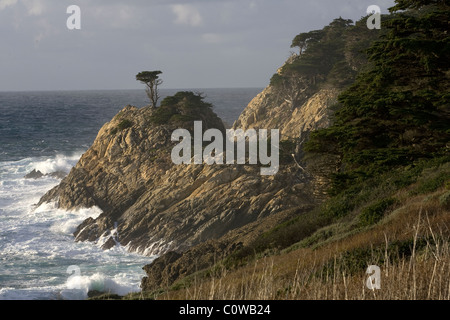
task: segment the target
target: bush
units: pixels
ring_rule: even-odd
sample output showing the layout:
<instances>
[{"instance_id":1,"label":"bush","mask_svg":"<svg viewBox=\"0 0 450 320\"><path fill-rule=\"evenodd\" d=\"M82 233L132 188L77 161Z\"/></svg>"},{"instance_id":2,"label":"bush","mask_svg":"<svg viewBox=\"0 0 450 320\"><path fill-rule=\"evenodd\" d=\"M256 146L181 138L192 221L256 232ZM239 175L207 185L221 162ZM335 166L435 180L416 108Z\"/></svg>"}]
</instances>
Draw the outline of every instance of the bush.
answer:
<instances>
[{"instance_id":1,"label":"bush","mask_svg":"<svg viewBox=\"0 0 450 320\"><path fill-rule=\"evenodd\" d=\"M237 266L245 264L257 257L266 254L272 254L288 247L298 242L311 235L317 230L329 223L329 218L322 216L317 216L317 212L313 210L306 213L299 215L293 212L293 214L297 216L276 226L260 235L248 245L241 248L230 255L225 259L224 264L227 268L231 268Z\"/></svg>"},{"instance_id":2,"label":"bush","mask_svg":"<svg viewBox=\"0 0 450 320\"><path fill-rule=\"evenodd\" d=\"M179 125L185 122L192 122L195 120L203 120L202 116L207 115L207 111L212 110L212 104L203 101L204 97L200 94L196 94L189 91L180 91L173 96L169 96L162 100L160 107L156 109L150 117L150 121L156 125L171 124Z\"/></svg>"},{"instance_id":3,"label":"bush","mask_svg":"<svg viewBox=\"0 0 450 320\"><path fill-rule=\"evenodd\" d=\"M393 198L388 198L379 201L363 209L359 218L361 226L367 226L372 225L380 221L385 214L388 208L390 208L397 201Z\"/></svg>"},{"instance_id":4,"label":"bush","mask_svg":"<svg viewBox=\"0 0 450 320\"><path fill-rule=\"evenodd\" d=\"M428 178L423 181L420 181L420 183L418 187L415 191L415 193L420 194L422 194L436 191L436 190L445 185L446 181L448 184L448 180L450 180L450 172L439 172L438 176Z\"/></svg>"},{"instance_id":5,"label":"bush","mask_svg":"<svg viewBox=\"0 0 450 320\"><path fill-rule=\"evenodd\" d=\"M122 120L117 126L118 131L119 130L123 130L132 126L133 124L130 120L126 119Z\"/></svg>"},{"instance_id":6,"label":"bush","mask_svg":"<svg viewBox=\"0 0 450 320\"><path fill-rule=\"evenodd\" d=\"M447 192L440 196L439 199L440 204L444 207L448 209L450 209L450 191L447 191Z\"/></svg>"},{"instance_id":7,"label":"bush","mask_svg":"<svg viewBox=\"0 0 450 320\"><path fill-rule=\"evenodd\" d=\"M174 108L163 106L161 103L161 106L155 110L155 111L150 117L150 121L154 123L155 124L160 125L168 123L171 117L176 114L176 110Z\"/></svg>"}]
</instances>

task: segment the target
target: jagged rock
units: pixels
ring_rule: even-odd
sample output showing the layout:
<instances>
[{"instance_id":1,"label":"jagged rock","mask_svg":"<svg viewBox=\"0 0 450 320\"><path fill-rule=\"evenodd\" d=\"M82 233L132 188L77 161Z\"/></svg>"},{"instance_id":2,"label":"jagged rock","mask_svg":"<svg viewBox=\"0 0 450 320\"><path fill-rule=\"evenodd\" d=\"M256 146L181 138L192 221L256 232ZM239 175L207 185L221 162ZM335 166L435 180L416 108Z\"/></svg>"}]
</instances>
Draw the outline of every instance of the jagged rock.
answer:
<instances>
[{"instance_id":1,"label":"jagged rock","mask_svg":"<svg viewBox=\"0 0 450 320\"><path fill-rule=\"evenodd\" d=\"M61 171L57 171L50 173L44 174L40 171L35 169L34 168L31 172L24 176L24 178L29 179L37 179L42 177L47 176L55 178L60 179L64 178L67 174L66 172Z\"/></svg>"},{"instance_id":2,"label":"jagged rock","mask_svg":"<svg viewBox=\"0 0 450 320\"><path fill-rule=\"evenodd\" d=\"M281 135L280 139L284 139L291 138L296 139L308 132L327 127L330 125L330 117L332 113L329 107L336 103L339 90L334 88L322 89L316 92L308 92L312 96L303 98L304 102L298 107L293 109L290 103L284 100L281 92L271 86L268 86L250 102L233 125L234 129L262 128L279 129Z\"/></svg>"},{"instance_id":3,"label":"jagged rock","mask_svg":"<svg viewBox=\"0 0 450 320\"><path fill-rule=\"evenodd\" d=\"M106 242L101 246L102 249L107 250L112 248L116 246L117 243L116 242L112 236L110 236Z\"/></svg>"},{"instance_id":4,"label":"jagged rock","mask_svg":"<svg viewBox=\"0 0 450 320\"><path fill-rule=\"evenodd\" d=\"M168 271L166 266L171 266L175 261L181 257L181 254L174 251L170 251L162 256L157 258L153 261L151 265L147 265L142 268L146 271L147 276L142 279L141 286L150 290L150 288L156 288L162 285L168 285L172 283L175 279L172 274L172 270Z\"/></svg>"},{"instance_id":5,"label":"jagged rock","mask_svg":"<svg viewBox=\"0 0 450 320\"><path fill-rule=\"evenodd\" d=\"M24 178L29 179L37 179L43 177L44 175L41 171L34 169L32 171L24 176Z\"/></svg>"},{"instance_id":6,"label":"jagged rock","mask_svg":"<svg viewBox=\"0 0 450 320\"><path fill-rule=\"evenodd\" d=\"M339 90L331 88L313 92L306 89L301 106L292 109L292 104L283 99L283 93L269 85L251 101L233 125L233 129L265 128L269 129L278 128L281 134L280 140L287 139L295 139L299 141L295 153L296 158L302 159L302 167L299 163L283 166L275 177L268 179L262 179L255 173L244 173L242 167L233 169L239 172L237 180L232 177L230 189L223 193L221 199L226 199L224 205L220 207L222 220L217 220L202 212L198 219L207 219L212 226L216 220L220 226L228 219L235 221L237 216L242 218L249 214L255 217L241 224L225 225L224 232L216 225L211 229L215 232L208 238L213 240L196 243L190 243L190 247L174 258L165 254L144 268L147 274L142 281L141 286L144 291L151 291L161 286L168 286L187 275L212 266L223 257L240 247L248 240L254 238L272 226L292 217L299 212L309 209L316 203L323 201L326 197L326 191L330 182L330 175L338 170L339 156L309 154L305 159L301 146L308 138L310 132L330 125L330 106L335 105ZM207 200L213 206L218 203L219 199L212 197ZM211 184L214 176L207 176L207 184ZM251 199L250 203L244 202L243 198ZM237 192L229 192L234 187ZM202 227L196 226L199 232ZM207 190L201 191L207 194ZM235 195L239 195L238 201Z\"/></svg>"},{"instance_id":7,"label":"jagged rock","mask_svg":"<svg viewBox=\"0 0 450 320\"><path fill-rule=\"evenodd\" d=\"M181 253L171 251L160 256L143 268L147 275L141 280L141 289L144 291L152 291L158 288L172 285L178 280L186 276L210 267L229 255L252 242L255 238L275 225L299 215L311 209L312 205L300 205L294 209L289 209L250 223L242 227L231 230L219 239L208 240L196 245Z\"/></svg>"},{"instance_id":8,"label":"jagged rock","mask_svg":"<svg viewBox=\"0 0 450 320\"><path fill-rule=\"evenodd\" d=\"M148 255L161 255L168 252L176 252L155 261L151 267L147 267L148 275L145 286L153 287L160 276L170 283L182 276L194 272L194 266L203 268L212 264L215 258L238 248L245 238L249 239L278 222L288 219L293 213L314 206L322 198L316 197L317 189L322 187L314 173L305 174L305 169L294 162L282 165L275 176L261 176L259 167L254 165L173 165L170 155L175 142L171 142L171 134L177 128L182 127L193 131L193 119L183 123L161 122L158 108L139 108L127 106L101 128L93 144L61 183L42 197L39 203L56 200L59 207L69 209L97 206L104 212L95 219L87 218L74 233L76 241L96 241L111 234L114 228L120 236L119 243L133 251ZM235 124L244 123L254 128L263 127L271 129L273 114L271 108L280 108L280 123L290 123L290 127L278 127L284 130L301 134L303 130L314 128L314 120L324 119L328 114L324 111L332 99L325 93L315 95L313 100L305 102L305 112L300 113L285 105L273 106L269 103L276 101L273 89L269 87L263 93L259 104L255 100L251 107L252 121L246 121L246 110ZM212 128L224 129L222 122L208 107L204 112L195 115L203 122L203 129ZM103 246L106 250L117 243L112 237ZM293 123L293 117L302 123ZM311 125L304 125L307 118ZM323 121L319 126L325 126L327 122Z\"/></svg>"}]
</instances>

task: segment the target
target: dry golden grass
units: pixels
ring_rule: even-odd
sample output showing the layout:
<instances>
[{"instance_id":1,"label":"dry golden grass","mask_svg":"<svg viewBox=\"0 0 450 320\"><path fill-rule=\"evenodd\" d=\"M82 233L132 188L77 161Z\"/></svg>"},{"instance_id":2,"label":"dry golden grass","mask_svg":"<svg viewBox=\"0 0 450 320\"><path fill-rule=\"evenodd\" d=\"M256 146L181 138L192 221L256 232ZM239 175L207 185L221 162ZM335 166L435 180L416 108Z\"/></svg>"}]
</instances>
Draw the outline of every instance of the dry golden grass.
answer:
<instances>
[{"instance_id":1,"label":"dry golden grass","mask_svg":"<svg viewBox=\"0 0 450 320\"><path fill-rule=\"evenodd\" d=\"M405 194L399 194L398 198L403 198L401 206L373 227L339 240L332 241L315 249L307 248L300 248L292 251L258 259L247 265L231 271L221 267L215 276L205 277L200 275L192 277L189 286L176 290L166 290L156 299L236 299L240 300L253 299L321 299L382 299L386 300L397 299L407 300L412 299L450 299L450 257L449 238L450 214L436 199L441 190L432 194L410 197ZM349 273L343 266L342 254L360 248L372 248L386 248L384 257L379 261L365 261L365 267ZM411 255L395 259L387 254L390 242L410 240L412 244ZM366 281L369 276L365 271L369 264L377 264L381 270L381 288L372 290L366 287ZM419 249L416 245L420 239L423 243Z\"/></svg>"}]
</instances>

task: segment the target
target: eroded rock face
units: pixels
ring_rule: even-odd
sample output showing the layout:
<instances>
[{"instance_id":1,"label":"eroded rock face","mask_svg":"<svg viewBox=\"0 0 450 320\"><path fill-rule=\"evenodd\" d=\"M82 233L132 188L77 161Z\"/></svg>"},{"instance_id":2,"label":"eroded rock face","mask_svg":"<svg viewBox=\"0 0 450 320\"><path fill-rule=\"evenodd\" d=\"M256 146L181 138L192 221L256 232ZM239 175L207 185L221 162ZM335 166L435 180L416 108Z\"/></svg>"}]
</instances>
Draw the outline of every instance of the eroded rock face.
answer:
<instances>
[{"instance_id":1,"label":"eroded rock face","mask_svg":"<svg viewBox=\"0 0 450 320\"><path fill-rule=\"evenodd\" d=\"M288 209L247 224L239 228L233 229L229 231L223 236L218 239L211 239L200 243L182 252L170 251L158 257L150 264L143 267L147 275L142 279L141 286L142 290L147 291L152 291L162 287L170 286L175 282L189 275L212 266L223 259L252 242L258 236L272 227L295 216L300 215L308 210L312 208L311 204L300 205L293 209Z\"/></svg>"},{"instance_id":2,"label":"eroded rock face","mask_svg":"<svg viewBox=\"0 0 450 320\"><path fill-rule=\"evenodd\" d=\"M274 176L261 176L259 167L255 165L173 165L170 154L175 142L170 141L172 132L178 127L170 124L156 125L151 121L155 109L127 106L108 123L103 126L93 144L63 181L43 197L40 203L56 200L59 207L69 209L97 206L104 212L96 219L89 218L81 224L74 233L77 241L96 241L106 239L102 247L106 249L118 243L142 254L153 255L175 250L181 252L208 239L218 239L229 231L292 207L313 202L308 190L302 171L291 165L285 167ZM211 110L209 115L202 115L205 129L214 127L224 130L220 121ZM110 235L113 229L118 230L115 236ZM124 120L127 125L121 129Z\"/></svg>"},{"instance_id":3,"label":"eroded rock face","mask_svg":"<svg viewBox=\"0 0 450 320\"><path fill-rule=\"evenodd\" d=\"M43 197L40 202L56 201L59 207L69 209L97 206L104 212L95 219L87 218L74 233L76 241L102 241L102 248L107 249L118 244L145 255L163 255L146 269L148 276L145 281L145 288L154 288L161 276L168 283L195 271L192 266L194 262L203 268L213 264L216 257L231 252L243 244L243 238L250 239L271 226L292 217L292 212L299 214L315 205L321 199L323 187L326 183L326 172L315 171L312 164L310 172L293 160L283 164L275 176L262 176L258 165L174 165L170 157L171 151L176 143L171 141L171 134L177 127L192 129L192 115L186 123L155 123L157 108L139 108L127 106L100 130L93 144L67 176ZM285 137L292 135L299 137L310 130L327 125L329 120L327 109L335 97L335 92L322 90L307 100L300 109L294 109L287 103L276 104L276 93L270 86L252 101L234 125L235 128L279 128ZM197 118L203 122L203 129L214 128L224 131L223 122L208 108Z\"/></svg>"},{"instance_id":4,"label":"eroded rock face","mask_svg":"<svg viewBox=\"0 0 450 320\"><path fill-rule=\"evenodd\" d=\"M147 276L143 278L141 285L142 290L151 291L163 286L168 286L180 279L199 270L213 266L217 261L238 249L275 225L307 211L326 198L326 193L330 180L330 174L336 171L340 159L336 156L310 155L304 159L302 148L311 131L330 126L331 108L336 103L339 90L331 88L314 91L301 89L304 94L299 98L303 102L298 106L293 106L292 102L284 100L284 94L272 86L268 86L251 101L233 125L233 129L280 129L280 140L290 139L296 141L297 146L293 156L298 160L281 166L279 171L274 177L266 178L261 177L249 167L239 167L221 168L197 169L207 172L206 178L196 193L207 195L205 201L222 214L215 216L195 205L192 214L193 220L188 223L194 225L203 218L209 222L203 226L197 225L191 232L202 235L199 241L194 241L177 253L171 251L161 256L152 263L144 267ZM183 173L183 178L190 175Z\"/></svg>"},{"instance_id":5,"label":"eroded rock face","mask_svg":"<svg viewBox=\"0 0 450 320\"><path fill-rule=\"evenodd\" d=\"M272 86L268 86L249 103L240 116L233 125L234 129L241 128L245 130L249 128L256 128L279 129L281 135L280 140L285 139L296 139L301 138L303 134L322 128L327 128L330 124L330 117L332 114L329 107L337 102L337 97L340 91L332 88L328 89L322 89L316 92L312 93L310 97L305 96L305 102L299 106L294 108L291 103L283 99L283 94Z\"/></svg>"}]
</instances>

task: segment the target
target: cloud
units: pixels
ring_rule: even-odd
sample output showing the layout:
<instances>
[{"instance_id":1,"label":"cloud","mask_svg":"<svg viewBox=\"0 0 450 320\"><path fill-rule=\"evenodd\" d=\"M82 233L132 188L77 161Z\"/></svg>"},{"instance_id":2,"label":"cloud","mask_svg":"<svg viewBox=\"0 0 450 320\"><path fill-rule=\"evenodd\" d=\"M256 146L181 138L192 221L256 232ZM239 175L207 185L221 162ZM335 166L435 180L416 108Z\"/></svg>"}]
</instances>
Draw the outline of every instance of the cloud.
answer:
<instances>
[{"instance_id":1,"label":"cloud","mask_svg":"<svg viewBox=\"0 0 450 320\"><path fill-rule=\"evenodd\" d=\"M39 0L22 0L22 1L25 6L27 10L27 14L31 16L38 16L42 14L45 8L45 6L43 2Z\"/></svg>"},{"instance_id":2,"label":"cloud","mask_svg":"<svg viewBox=\"0 0 450 320\"><path fill-rule=\"evenodd\" d=\"M175 22L176 24L180 24L192 26L198 26L202 25L203 21L202 17L198 11L194 6L187 4L175 4L177 5L172 5L171 8L173 12L176 16Z\"/></svg>"},{"instance_id":3,"label":"cloud","mask_svg":"<svg viewBox=\"0 0 450 320\"><path fill-rule=\"evenodd\" d=\"M2 10L6 8L7 7L15 5L18 1L19 0L0 0L0 10Z\"/></svg>"},{"instance_id":4,"label":"cloud","mask_svg":"<svg viewBox=\"0 0 450 320\"><path fill-rule=\"evenodd\" d=\"M27 11L27 15L32 16L38 16L42 14L45 8L43 1L39 0L21 0L21 2L25 7ZM0 0L0 10L16 5L19 1L17 0Z\"/></svg>"}]
</instances>

